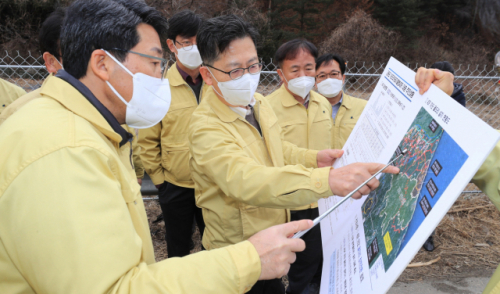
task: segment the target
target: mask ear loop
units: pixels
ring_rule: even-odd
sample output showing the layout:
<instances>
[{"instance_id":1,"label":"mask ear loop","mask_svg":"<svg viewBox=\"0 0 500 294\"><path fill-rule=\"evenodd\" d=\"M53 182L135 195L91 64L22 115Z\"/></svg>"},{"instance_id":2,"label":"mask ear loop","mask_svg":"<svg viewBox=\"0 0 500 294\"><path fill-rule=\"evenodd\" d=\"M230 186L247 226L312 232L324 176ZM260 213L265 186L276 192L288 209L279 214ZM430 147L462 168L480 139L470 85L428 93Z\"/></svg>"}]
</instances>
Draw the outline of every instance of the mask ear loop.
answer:
<instances>
[{"instance_id":1,"label":"mask ear loop","mask_svg":"<svg viewBox=\"0 0 500 294\"><path fill-rule=\"evenodd\" d=\"M282 75L285 80L288 86L288 82L289 83L284 74L282 70L280 68L279 70L281 71Z\"/></svg>"},{"instance_id":2,"label":"mask ear loop","mask_svg":"<svg viewBox=\"0 0 500 294\"><path fill-rule=\"evenodd\" d=\"M207 69L211 74L211 75L216 81L218 85L220 84L218 80L215 77L209 68L210 67L206 67ZM224 98L224 96L216 90L214 86L212 85L213 90L223 98Z\"/></svg>"},{"instance_id":3,"label":"mask ear loop","mask_svg":"<svg viewBox=\"0 0 500 294\"><path fill-rule=\"evenodd\" d=\"M115 88L107 81L105 81L106 83L117 97L127 106L129 106L129 102L128 102L123 98L121 94L119 94ZM119 65L128 73L133 77L134 75L120 62L113 56L110 53L103 49L100 50L102 50L113 60Z\"/></svg>"},{"instance_id":4,"label":"mask ear loop","mask_svg":"<svg viewBox=\"0 0 500 294\"><path fill-rule=\"evenodd\" d=\"M100 50L102 50L113 60L118 64L128 73L133 77L135 75L128 69L112 55L107 51L103 49Z\"/></svg>"},{"instance_id":5,"label":"mask ear loop","mask_svg":"<svg viewBox=\"0 0 500 294\"><path fill-rule=\"evenodd\" d=\"M61 62L56 58L55 57L56 62L62 67L60 68L64 70L64 68Z\"/></svg>"}]
</instances>

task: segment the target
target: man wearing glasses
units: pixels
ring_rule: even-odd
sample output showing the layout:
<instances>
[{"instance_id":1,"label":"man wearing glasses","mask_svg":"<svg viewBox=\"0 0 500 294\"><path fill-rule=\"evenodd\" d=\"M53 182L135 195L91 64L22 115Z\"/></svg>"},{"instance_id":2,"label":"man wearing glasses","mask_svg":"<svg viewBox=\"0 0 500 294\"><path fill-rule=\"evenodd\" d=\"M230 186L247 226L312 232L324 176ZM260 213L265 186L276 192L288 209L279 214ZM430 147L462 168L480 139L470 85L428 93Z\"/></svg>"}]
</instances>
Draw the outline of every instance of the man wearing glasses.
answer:
<instances>
[{"instance_id":1,"label":"man wearing glasses","mask_svg":"<svg viewBox=\"0 0 500 294\"><path fill-rule=\"evenodd\" d=\"M297 252L304 249L304 241L286 237L312 226L312 221L295 222L272 227L258 233L243 242L213 251L205 251L181 258L170 258L156 263L148 222L138 183L130 163L130 153L121 149L132 137L120 125L125 123L134 128L146 128L156 124L164 117L170 105L170 84L161 78L162 49L166 33L166 21L159 12L139 0L77 0L68 7L61 32L61 46L65 69L60 71L42 86L40 96L21 108L0 127L0 293L215 293L219 294L245 293L258 279L264 280L281 276Z\"/></svg>"},{"instance_id":2,"label":"man wearing glasses","mask_svg":"<svg viewBox=\"0 0 500 294\"><path fill-rule=\"evenodd\" d=\"M196 207L194 195L194 184L191 178L188 161L189 151L187 133L191 115L198 105L205 89L204 84L199 72L201 60L196 43L196 34L203 20L191 11L186 10L173 15L169 20L169 27L167 33L167 44L171 52L175 54L176 61L165 74L169 81L172 99L169 111L161 122L150 128L140 131L139 138L139 143L141 147L141 158L146 171L159 191L159 200L164 219L166 232L165 237L167 248L168 257L180 257L188 255L194 246L192 239L193 220L195 219L201 235L203 235L204 225L201 209Z\"/></svg>"},{"instance_id":3,"label":"man wearing glasses","mask_svg":"<svg viewBox=\"0 0 500 294\"><path fill-rule=\"evenodd\" d=\"M342 149L364 109L367 101L365 100L353 97L344 93L343 88L345 81L345 75L346 66L343 58L337 55L329 54L325 54L316 59L316 85L319 93L323 95L330 103L332 108L333 127L331 135L332 137L332 148L337 149Z\"/></svg>"},{"instance_id":4,"label":"man wearing glasses","mask_svg":"<svg viewBox=\"0 0 500 294\"><path fill-rule=\"evenodd\" d=\"M284 134L284 139L302 148L317 150L329 149L332 145L331 141L332 121L331 115L332 108L328 101L321 95L312 90L315 83L315 60L318 56L317 48L311 43L303 39L295 39L281 45L274 56L279 66L278 73L283 83L281 87L265 98L274 110ZM290 293L316 293L319 289L322 271L322 246L320 226L316 227L302 237L306 243L306 248L303 252L297 253L297 259L288 272L289 286L285 292ZM319 216L318 205L314 203L291 209L291 220L313 219Z\"/></svg>"},{"instance_id":5,"label":"man wearing glasses","mask_svg":"<svg viewBox=\"0 0 500 294\"><path fill-rule=\"evenodd\" d=\"M258 37L257 30L237 16L227 15L207 20L199 30L197 38L203 63L200 72L206 84L210 86L200 104L192 115L189 130L191 175L195 185L197 205L202 208L206 226L202 242L206 250L211 250L239 243L261 230L290 221L289 208L310 204L321 198L333 195L346 195L384 165L378 164L353 164L340 169L332 169L331 165L343 152L329 149L317 151L300 148L284 140L278 120L270 104L256 93L261 69L255 43ZM280 279L257 282L248 293L285 293ZM290 265L295 261L294 257L286 260L287 265L274 273L273 277L278 278L287 273ZM379 181L373 181L363 188L358 198L376 188ZM263 259L260 264L273 263L272 259ZM393 166L388 172L394 173L399 170Z\"/></svg>"}]
</instances>

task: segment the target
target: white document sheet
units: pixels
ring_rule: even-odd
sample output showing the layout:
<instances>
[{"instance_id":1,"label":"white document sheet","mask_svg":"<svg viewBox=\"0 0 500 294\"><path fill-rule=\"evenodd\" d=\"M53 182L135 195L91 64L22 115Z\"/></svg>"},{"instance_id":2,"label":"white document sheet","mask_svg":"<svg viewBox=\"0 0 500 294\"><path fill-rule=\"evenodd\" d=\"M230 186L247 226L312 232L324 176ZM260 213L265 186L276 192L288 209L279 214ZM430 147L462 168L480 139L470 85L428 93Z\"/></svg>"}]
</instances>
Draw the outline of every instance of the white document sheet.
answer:
<instances>
[{"instance_id":1,"label":"white document sheet","mask_svg":"<svg viewBox=\"0 0 500 294\"><path fill-rule=\"evenodd\" d=\"M497 132L439 89L433 85L423 96L419 94L415 81L415 73L395 59L391 58L360 118L344 147L345 155L333 166L337 168L354 162L370 162L387 163L405 149L409 151L394 163L402 172L397 175L382 174L379 178L381 187L359 200L350 199L321 222L324 260L320 294L386 293L397 279L450 208L493 148L500 136ZM334 196L319 201L320 214L337 203L342 198Z\"/></svg>"}]
</instances>

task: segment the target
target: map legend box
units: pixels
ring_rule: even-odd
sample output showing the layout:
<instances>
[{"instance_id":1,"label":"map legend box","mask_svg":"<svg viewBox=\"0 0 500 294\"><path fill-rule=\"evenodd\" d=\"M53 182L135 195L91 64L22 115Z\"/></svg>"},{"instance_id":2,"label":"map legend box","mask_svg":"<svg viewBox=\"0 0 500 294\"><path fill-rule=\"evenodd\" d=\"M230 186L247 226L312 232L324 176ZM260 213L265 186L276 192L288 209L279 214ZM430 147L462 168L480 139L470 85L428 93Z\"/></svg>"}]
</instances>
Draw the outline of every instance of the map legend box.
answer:
<instances>
[{"instance_id":1,"label":"map legend box","mask_svg":"<svg viewBox=\"0 0 500 294\"><path fill-rule=\"evenodd\" d=\"M423 196L422 200L420 201L420 205L424 214L425 218L431 210L432 208L426 196Z\"/></svg>"}]
</instances>

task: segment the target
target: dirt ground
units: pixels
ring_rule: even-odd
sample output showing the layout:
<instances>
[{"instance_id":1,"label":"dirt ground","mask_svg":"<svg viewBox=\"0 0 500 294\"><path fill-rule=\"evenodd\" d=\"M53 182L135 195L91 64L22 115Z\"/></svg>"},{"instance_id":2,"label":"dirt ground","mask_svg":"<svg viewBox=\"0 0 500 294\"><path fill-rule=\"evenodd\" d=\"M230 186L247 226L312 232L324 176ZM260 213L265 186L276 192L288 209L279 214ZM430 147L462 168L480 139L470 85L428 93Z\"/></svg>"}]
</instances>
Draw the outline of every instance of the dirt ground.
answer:
<instances>
[{"instance_id":1,"label":"dirt ground","mask_svg":"<svg viewBox=\"0 0 500 294\"><path fill-rule=\"evenodd\" d=\"M491 276L492 272L500 263L500 213L484 194L474 193L476 194L462 194L436 229L434 240L436 250L429 252L421 249L415 257L411 264L420 265L431 262L432 264L414 267L408 267L399 278L398 282L406 282L419 281L427 279L445 279L449 280L470 277L482 277ZM163 220L156 221L161 214L161 210L157 200L145 202L157 261L167 258L166 245L164 238L164 224ZM196 228L193 237L195 248L190 252L194 253L201 250L200 235ZM465 190L474 190L473 184Z\"/></svg>"}]
</instances>

